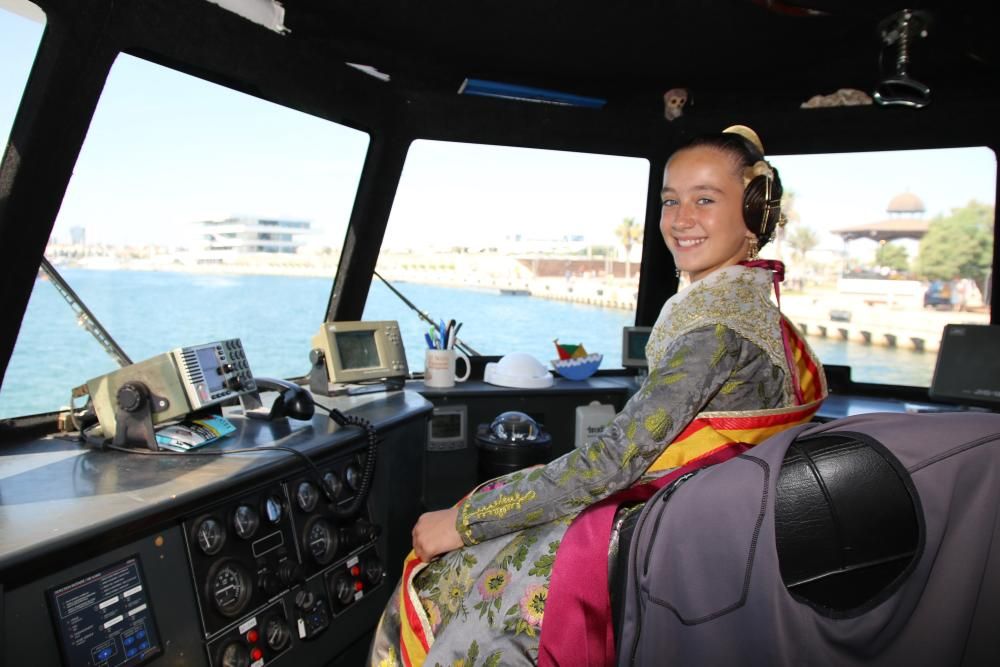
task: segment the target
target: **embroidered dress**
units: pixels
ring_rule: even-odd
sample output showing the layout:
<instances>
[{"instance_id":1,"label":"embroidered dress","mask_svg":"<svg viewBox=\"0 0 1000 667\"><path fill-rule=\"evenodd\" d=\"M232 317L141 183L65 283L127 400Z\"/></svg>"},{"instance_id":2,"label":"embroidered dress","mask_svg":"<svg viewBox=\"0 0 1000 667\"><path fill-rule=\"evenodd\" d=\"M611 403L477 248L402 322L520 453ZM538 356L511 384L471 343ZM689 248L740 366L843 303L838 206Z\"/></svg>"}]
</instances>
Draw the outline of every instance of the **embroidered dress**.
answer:
<instances>
[{"instance_id":1,"label":"embroidered dress","mask_svg":"<svg viewBox=\"0 0 1000 667\"><path fill-rule=\"evenodd\" d=\"M411 556L405 565L402 583L382 616L370 654L371 665L535 665L555 555L570 524L583 509L639 481L655 478L717 447L718 439L705 439L704 432L725 433L728 419L751 410L773 418L776 429L803 403L801 378L806 377L810 396L825 397L825 382L819 362L800 338L790 355L781 332L787 325L771 299L772 273L766 269L737 266L723 268L673 296L665 305L646 345L650 371L643 385L597 438L546 465L505 475L480 487L459 505L458 529L466 546L425 565ZM815 369L811 378L789 368L795 351Z\"/></svg>"}]
</instances>

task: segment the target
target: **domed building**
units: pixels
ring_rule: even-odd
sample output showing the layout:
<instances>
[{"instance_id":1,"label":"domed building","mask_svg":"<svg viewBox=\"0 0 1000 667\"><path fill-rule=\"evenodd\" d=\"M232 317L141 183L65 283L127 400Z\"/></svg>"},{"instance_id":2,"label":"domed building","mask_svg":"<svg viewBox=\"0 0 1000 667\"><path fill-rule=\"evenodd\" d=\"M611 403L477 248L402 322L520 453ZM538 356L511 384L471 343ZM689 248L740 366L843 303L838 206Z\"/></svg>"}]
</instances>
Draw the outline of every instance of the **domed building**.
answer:
<instances>
[{"instance_id":1,"label":"domed building","mask_svg":"<svg viewBox=\"0 0 1000 667\"><path fill-rule=\"evenodd\" d=\"M846 242L858 239L869 239L880 243L904 238L918 240L927 233L929 222L924 219L926 208L922 200L915 193L903 192L891 198L886 210L888 217L880 221L832 230L832 233L839 235Z\"/></svg>"}]
</instances>

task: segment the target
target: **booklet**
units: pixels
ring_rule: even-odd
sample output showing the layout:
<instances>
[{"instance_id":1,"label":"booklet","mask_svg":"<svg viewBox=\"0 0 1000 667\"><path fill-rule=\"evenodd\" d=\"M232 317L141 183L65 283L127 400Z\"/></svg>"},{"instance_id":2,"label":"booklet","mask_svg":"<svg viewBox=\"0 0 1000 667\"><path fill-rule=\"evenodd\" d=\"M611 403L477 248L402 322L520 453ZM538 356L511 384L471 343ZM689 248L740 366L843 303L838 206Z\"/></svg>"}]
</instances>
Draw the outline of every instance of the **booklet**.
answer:
<instances>
[{"instance_id":1,"label":"booklet","mask_svg":"<svg viewBox=\"0 0 1000 667\"><path fill-rule=\"evenodd\" d=\"M236 428L232 423L220 416L209 416L202 418L187 420L158 429L156 433L156 439L160 448L180 452L185 452L206 445L234 432Z\"/></svg>"}]
</instances>

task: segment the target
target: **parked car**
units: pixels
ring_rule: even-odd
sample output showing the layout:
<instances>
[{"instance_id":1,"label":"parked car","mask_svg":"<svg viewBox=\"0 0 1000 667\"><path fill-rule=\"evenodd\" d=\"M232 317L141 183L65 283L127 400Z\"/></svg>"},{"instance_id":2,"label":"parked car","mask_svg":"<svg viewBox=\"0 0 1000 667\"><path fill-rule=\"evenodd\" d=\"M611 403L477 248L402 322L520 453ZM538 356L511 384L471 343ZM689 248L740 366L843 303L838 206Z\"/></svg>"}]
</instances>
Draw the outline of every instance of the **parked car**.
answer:
<instances>
[{"instance_id":1,"label":"parked car","mask_svg":"<svg viewBox=\"0 0 1000 667\"><path fill-rule=\"evenodd\" d=\"M931 307L936 308L945 307L948 309L952 309L951 292L951 283L939 280L935 280L929 286L924 295L924 307Z\"/></svg>"}]
</instances>

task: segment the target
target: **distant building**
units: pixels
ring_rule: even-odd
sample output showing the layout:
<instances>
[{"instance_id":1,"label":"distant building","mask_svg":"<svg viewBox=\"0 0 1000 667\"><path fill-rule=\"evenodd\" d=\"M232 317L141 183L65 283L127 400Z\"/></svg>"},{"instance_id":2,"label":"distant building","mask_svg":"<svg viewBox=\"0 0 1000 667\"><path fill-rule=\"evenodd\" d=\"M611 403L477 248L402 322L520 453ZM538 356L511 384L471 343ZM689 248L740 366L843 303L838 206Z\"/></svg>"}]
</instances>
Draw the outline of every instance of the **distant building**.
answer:
<instances>
[{"instance_id":1,"label":"distant building","mask_svg":"<svg viewBox=\"0 0 1000 667\"><path fill-rule=\"evenodd\" d=\"M197 223L199 240L198 253L207 258L212 258L222 262L225 258L259 253L278 254L295 254L304 243L301 237L310 233L310 223L306 221L281 220L244 217L234 217L219 221L202 221Z\"/></svg>"},{"instance_id":2,"label":"distant building","mask_svg":"<svg viewBox=\"0 0 1000 667\"><path fill-rule=\"evenodd\" d=\"M71 245L86 245L86 231L85 227L79 226L74 226L70 228Z\"/></svg>"},{"instance_id":3,"label":"distant building","mask_svg":"<svg viewBox=\"0 0 1000 667\"><path fill-rule=\"evenodd\" d=\"M832 230L832 233L839 235L846 242L858 239L869 239L880 243L900 239L920 239L927 233L930 222L924 219L926 209L921 199L913 193L905 192L891 198L886 210L887 217L882 220L859 225Z\"/></svg>"}]
</instances>

